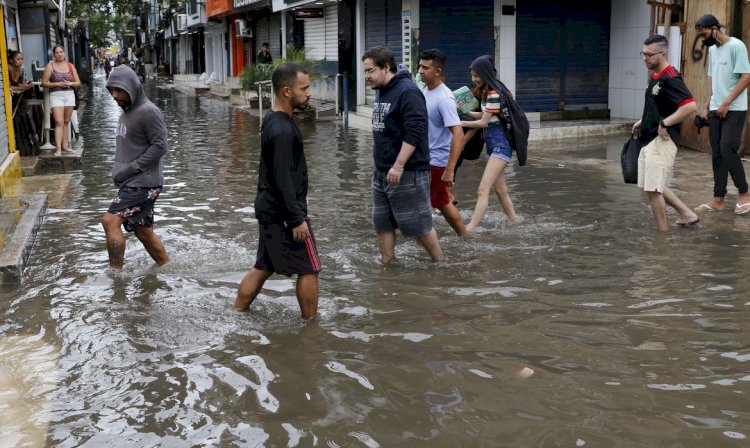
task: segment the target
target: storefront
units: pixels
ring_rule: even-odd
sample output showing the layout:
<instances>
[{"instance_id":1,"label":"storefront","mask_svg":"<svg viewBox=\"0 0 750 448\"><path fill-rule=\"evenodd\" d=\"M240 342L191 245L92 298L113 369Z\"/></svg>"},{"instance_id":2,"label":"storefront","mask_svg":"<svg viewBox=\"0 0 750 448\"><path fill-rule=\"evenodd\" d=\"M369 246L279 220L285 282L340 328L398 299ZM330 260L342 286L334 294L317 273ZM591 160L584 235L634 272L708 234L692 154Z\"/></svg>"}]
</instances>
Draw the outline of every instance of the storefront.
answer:
<instances>
[{"instance_id":1,"label":"storefront","mask_svg":"<svg viewBox=\"0 0 750 448\"><path fill-rule=\"evenodd\" d=\"M205 30L205 39L206 73L210 76L213 72L215 82L220 83L225 83L227 76L227 54L226 47L227 29L225 17L231 12L232 6L231 0L206 0L207 15L209 20Z\"/></svg>"},{"instance_id":2,"label":"storefront","mask_svg":"<svg viewBox=\"0 0 750 448\"><path fill-rule=\"evenodd\" d=\"M13 131L12 112L10 97L9 73L8 62L5 56L7 53L6 29L7 21L5 0L0 0L0 44L0 84L3 91L3 99L0 105L0 196L3 196L3 191L9 180L13 178L18 178L21 176L19 155L15 151L15 147Z\"/></svg>"},{"instance_id":3,"label":"storefront","mask_svg":"<svg viewBox=\"0 0 750 448\"><path fill-rule=\"evenodd\" d=\"M572 0L524 0L517 3L517 36L516 93L520 104L528 112L543 112L587 109L591 110L606 109L608 104L610 18L610 2L583 3Z\"/></svg>"},{"instance_id":4,"label":"storefront","mask_svg":"<svg viewBox=\"0 0 750 448\"><path fill-rule=\"evenodd\" d=\"M446 53L445 84L453 90L471 83L469 68L472 61L479 55L495 55L495 35L493 22L494 0L421 0L419 10L419 50L438 48Z\"/></svg>"},{"instance_id":5,"label":"storefront","mask_svg":"<svg viewBox=\"0 0 750 448\"><path fill-rule=\"evenodd\" d=\"M378 46L383 46L389 48L393 54L397 64L403 63L402 8L402 0L368 0L364 2L364 17L365 27L364 36L365 50ZM365 104L373 104L375 93L369 86L365 86Z\"/></svg>"},{"instance_id":6,"label":"storefront","mask_svg":"<svg viewBox=\"0 0 750 448\"><path fill-rule=\"evenodd\" d=\"M229 17L231 64L231 70L232 76L239 76L245 67L253 64L254 60L253 50L255 41L259 39L253 29L254 17L265 10L270 8L270 0L233 0L233 6L232 13ZM271 48L272 56L275 49Z\"/></svg>"},{"instance_id":7,"label":"storefront","mask_svg":"<svg viewBox=\"0 0 750 448\"><path fill-rule=\"evenodd\" d=\"M313 8L306 8L293 11L294 18L303 23L304 42L307 58L313 60L337 62L339 57L338 40L338 4L328 4L330 5Z\"/></svg>"}]
</instances>

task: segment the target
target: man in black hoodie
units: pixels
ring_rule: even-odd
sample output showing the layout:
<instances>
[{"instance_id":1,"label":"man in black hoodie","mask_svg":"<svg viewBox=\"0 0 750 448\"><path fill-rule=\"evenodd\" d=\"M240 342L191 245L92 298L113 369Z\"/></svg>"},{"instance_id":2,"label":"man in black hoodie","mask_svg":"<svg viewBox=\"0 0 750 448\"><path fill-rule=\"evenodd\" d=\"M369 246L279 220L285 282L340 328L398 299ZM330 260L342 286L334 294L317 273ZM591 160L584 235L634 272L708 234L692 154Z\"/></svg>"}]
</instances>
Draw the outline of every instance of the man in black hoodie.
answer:
<instances>
[{"instance_id":1,"label":"man in black hoodie","mask_svg":"<svg viewBox=\"0 0 750 448\"><path fill-rule=\"evenodd\" d=\"M426 249L434 261L442 261L443 255L432 221L432 212L430 204L430 158L427 135L427 113L425 100L420 90L405 71L397 72L395 59L390 50L384 47L373 47L362 56L366 81L377 92L372 115L374 172L372 183L373 205L373 224L378 236L378 242L383 264L388 265L393 261L396 241L395 229L399 228L405 237L414 237Z\"/></svg>"}]
</instances>

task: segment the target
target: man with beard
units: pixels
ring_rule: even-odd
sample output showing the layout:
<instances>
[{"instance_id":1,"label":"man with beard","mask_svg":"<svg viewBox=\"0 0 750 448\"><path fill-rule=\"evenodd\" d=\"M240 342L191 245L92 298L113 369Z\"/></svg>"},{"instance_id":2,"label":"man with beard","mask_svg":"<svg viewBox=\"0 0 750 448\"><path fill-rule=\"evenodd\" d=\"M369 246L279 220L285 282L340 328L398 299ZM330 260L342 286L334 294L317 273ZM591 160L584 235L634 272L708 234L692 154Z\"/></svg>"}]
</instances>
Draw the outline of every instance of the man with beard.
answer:
<instances>
[{"instance_id":1,"label":"man with beard","mask_svg":"<svg viewBox=\"0 0 750 448\"><path fill-rule=\"evenodd\" d=\"M708 53L707 68L710 84L708 96L699 114L704 118L708 117L714 177L713 199L707 203L699 205L695 210L710 212L723 210L729 174L739 192L734 212L740 216L750 212L750 198L745 172L738 152L748 107L747 88L750 83L750 64L746 46L742 41L727 35L721 30L722 26L714 15L707 14L698 19L695 27L704 44L709 47Z\"/></svg>"},{"instance_id":2,"label":"man with beard","mask_svg":"<svg viewBox=\"0 0 750 448\"><path fill-rule=\"evenodd\" d=\"M697 111L695 100L683 81L681 75L668 63L667 56L668 43L664 36L654 35L645 40L642 48L641 55L647 68L653 71L646 93L643 118L634 124L633 133L640 133L640 141L645 144L649 143L641 152L638 163L638 184L648 195L658 231L667 231L669 227L667 222L666 205L672 206L679 214L679 219L674 223L685 228L698 222L698 216L686 206L666 184L669 174L673 167L680 136L679 124Z\"/></svg>"},{"instance_id":3,"label":"man with beard","mask_svg":"<svg viewBox=\"0 0 750 448\"><path fill-rule=\"evenodd\" d=\"M134 232L149 254L158 265L164 265L170 260L162 242L153 231L153 214L155 202L161 192L164 181L162 159L168 149L167 128L161 111L147 98L136 74L131 68L123 65L114 68L111 72L106 85L113 98L123 110L117 125L116 136L115 163L111 173L115 186L119 188L117 195L102 219L106 237L110 269L121 269L124 263L125 239L121 226L129 232Z\"/></svg>"},{"instance_id":4,"label":"man with beard","mask_svg":"<svg viewBox=\"0 0 750 448\"><path fill-rule=\"evenodd\" d=\"M412 237L427 250L434 261L441 261L443 256L433 224L430 203L430 159L427 134L427 111L424 97L406 71L398 71L392 51L384 47L373 47L362 56L366 82L377 91L372 115L374 169L372 183L373 207L373 224L376 232L383 265L389 265L394 259L396 239L395 229L399 228L405 237Z\"/></svg>"},{"instance_id":5,"label":"man with beard","mask_svg":"<svg viewBox=\"0 0 750 448\"><path fill-rule=\"evenodd\" d=\"M244 277L239 287L234 308L245 312L262 289L265 282L274 272L289 276L297 274L296 294L303 319L313 319L317 313L319 293L318 284L318 274L321 269L316 243L307 214L308 175L302 136L293 118L294 109L304 107L310 97L310 78L304 68L298 64L286 63L277 67L272 74L272 84L275 95L272 110L263 117L261 133L261 154L258 178L258 190L254 205L259 225L259 241L255 266Z\"/></svg>"}]
</instances>

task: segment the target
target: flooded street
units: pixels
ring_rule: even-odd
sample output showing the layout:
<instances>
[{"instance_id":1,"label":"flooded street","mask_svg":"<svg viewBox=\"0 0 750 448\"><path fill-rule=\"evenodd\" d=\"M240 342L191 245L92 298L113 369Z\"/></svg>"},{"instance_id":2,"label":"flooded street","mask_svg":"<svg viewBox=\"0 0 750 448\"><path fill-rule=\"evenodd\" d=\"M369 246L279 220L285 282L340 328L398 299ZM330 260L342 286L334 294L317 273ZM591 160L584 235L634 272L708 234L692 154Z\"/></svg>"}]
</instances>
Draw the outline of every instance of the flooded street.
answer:
<instances>
[{"instance_id":1,"label":"flooded street","mask_svg":"<svg viewBox=\"0 0 750 448\"><path fill-rule=\"evenodd\" d=\"M746 447L750 436L750 283L747 273L750 218L727 213L702 214L698 226L656 235L650 208L635 186L622 184L618 155L626 137L531 144L528 166L508 170L508 186L521 220L516 225L507 222L494 195L479 233L459 240L440 216L435 221L447 262L432 265L424 250L398 236L396 267L382 270L370 218L371 134L331 122L301 123L310 175L310 211L322 262L319 320L307 325L300 321L293 280L274 275L247 314L232 311L238 282L255 261L258 228L253 213L259 149L259 118L215 100L190 97L149 84L146 93L165 112L172 149L165 158L166 186L157 203L157 230L173 261L158 270L133 234L128 236L124 271L114 279L106 275L107 255L100 219L116 193L109 176L119 109L98 77L80 122L86 148L83 171L60 177L61 202L49 209L21 285L2 285L0 298L0 446L121 447L265 446L374 447L633 447ZM712 190L709 154L679 151L673 187L690 207L708 201ZM466 162L457 175L461 214L468 223L484 161ZM524 380L517 374L525 365L535 372ZM730 186L729 204L734 205L736 190Z\"/></svg>"}]
</instances>

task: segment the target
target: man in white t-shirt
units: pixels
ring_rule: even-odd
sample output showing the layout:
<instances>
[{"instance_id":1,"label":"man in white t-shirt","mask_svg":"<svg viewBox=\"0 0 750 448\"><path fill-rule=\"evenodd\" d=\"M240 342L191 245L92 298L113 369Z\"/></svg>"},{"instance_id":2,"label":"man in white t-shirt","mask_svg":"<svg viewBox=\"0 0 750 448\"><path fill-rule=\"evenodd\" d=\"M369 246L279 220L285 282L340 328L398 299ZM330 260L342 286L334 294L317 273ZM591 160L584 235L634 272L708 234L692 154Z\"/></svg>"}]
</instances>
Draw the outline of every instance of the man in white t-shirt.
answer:
<instances>
[{"instance_id":1,"label":"man in white t-shirt","mask_svg":"<svg viewBox=\"0 0 750 448\"><path fill-rule=\"evenodd\" d=\"M439 210L449 224L459 236L466 236L467 232L459 212L450 199L447 188L453 186L455 168L463 148L463 131L457 111L457 105L452 92L443 82L446 55L438 49L428 49L419 54L419 73L426 86L422 90L426 101L428 120L428 132L431 172L430 195L432 207Z\"/></svg>"},{"instance_id":2,"label":"man in white t-shirt","mask_svg":"<svg viewBox=\"0 0 750 448\"><path fill-rule=\"evenodd\" d=\"M730 175L739 192L735 208L735 214L742 215L750 212L750 195L744 169L738 154L742 131L746 120L748 105L747 88L750 83L750 63L746 46L743 42L722 32L723 26L714 15L707 14L698 19L695 27L704 44L709 47L707 65L710 87L708 96L699 112L701 116L709 118L709 130L714 176L714 188L712 200L697 207L695 211L723 211L727 187L728 175Z\"/></svg>"}]
</instances>

